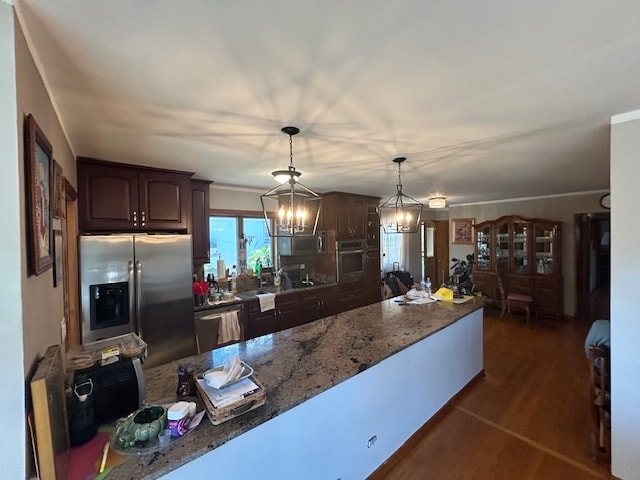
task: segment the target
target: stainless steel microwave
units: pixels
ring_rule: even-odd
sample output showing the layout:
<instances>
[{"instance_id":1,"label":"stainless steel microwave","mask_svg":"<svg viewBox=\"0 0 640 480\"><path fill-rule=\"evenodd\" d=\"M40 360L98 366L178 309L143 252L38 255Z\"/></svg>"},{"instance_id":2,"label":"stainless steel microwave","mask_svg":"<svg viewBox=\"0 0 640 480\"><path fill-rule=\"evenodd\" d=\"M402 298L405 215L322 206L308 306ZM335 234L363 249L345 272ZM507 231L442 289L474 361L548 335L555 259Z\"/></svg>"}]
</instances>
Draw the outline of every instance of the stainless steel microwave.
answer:
<instances>
[{"instance_id":1,"label":"stainless steel microwave","mask_svg":"<svg viewBox=\"0 0 640 480\"><path fill-rule=\"evenodd\" d=\"M278 237L278 252L280 256L307 255L322 254L326 253L326 231L317 231L315 235L309 236Z\"/></svg>"}]
</instances>

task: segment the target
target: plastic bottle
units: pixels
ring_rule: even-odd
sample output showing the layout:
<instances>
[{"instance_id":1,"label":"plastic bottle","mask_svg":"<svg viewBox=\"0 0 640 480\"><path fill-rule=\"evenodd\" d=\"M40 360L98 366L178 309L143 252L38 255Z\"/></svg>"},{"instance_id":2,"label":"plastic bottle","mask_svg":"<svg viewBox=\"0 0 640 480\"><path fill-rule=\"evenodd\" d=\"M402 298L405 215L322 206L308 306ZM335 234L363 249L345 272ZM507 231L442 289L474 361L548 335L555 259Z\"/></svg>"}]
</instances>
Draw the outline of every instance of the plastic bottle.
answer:
<instances>
[{"instance_id":1,"label":"plastic bottle","mask_svg":"<svg viewBox=\"0 0 640 480\"><path fill-rule=\"evenodd\" d=\"M234 264L232 268L231 279L231 284L230 291L232 292L236 292L237 286L237 274L236 267Z\"/></svg>"},{"instance_id":2,"label":"plastic bottle","mask_svg":"<svg viewBox=\"0 0 640 480\"><path fill-rule=\"evenodd\" d=\"M430 296L432 292L432 284L430 278L431 277L427 277L425 284L425 292L427 296Z\"/></svg>"}]
</instances>

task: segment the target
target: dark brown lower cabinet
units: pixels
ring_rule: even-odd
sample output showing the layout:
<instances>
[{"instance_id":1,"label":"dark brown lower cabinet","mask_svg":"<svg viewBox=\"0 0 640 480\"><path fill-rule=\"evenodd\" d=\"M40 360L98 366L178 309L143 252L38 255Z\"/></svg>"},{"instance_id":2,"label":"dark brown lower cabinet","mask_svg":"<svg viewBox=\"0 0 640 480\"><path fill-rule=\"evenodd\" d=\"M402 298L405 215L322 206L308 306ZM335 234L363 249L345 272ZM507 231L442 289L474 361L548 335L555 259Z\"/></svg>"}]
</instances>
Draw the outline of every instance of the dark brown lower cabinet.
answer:
<instances>
[{"instance_id":1,"label":"dark brown lower cabinet","mask_svg":"<svg viewBox=\"0 0 640 480\"><path fill-rule=\"evenodd\" d=\"M298 291L277 295L275 301L275 309L263 312L260 311L260 305L258 300L253 300L246 303L247 319L247 339L253 338L272 333L296 326L303 323L304 315L304 310L301 301L301 295Z\"/></svg>"},{"instance_id":2,"label":"dark brown lower cabinet","mask_svg":"<svg viewBox=\"0 0 640 480\"><path fill-rule=\"evenodd\" d=\"M301 317L301 323L308 323L337 313L336 296L336 286L301 292L302 302L304 313Z\"/></svg>"},{"instance_id":3,"label":"dark brown lower cabinet","mask_svg":"<svg viewBox=\"0 0 640 480\"><path fill-rule=\"evenodd\" d=\"M362 282L350 282L346 283L341 283L337 285L337 301L338 313L357 308L365 305L367 296L366 291Z\"/></svg>"},{"instance_id":4,"label":"dark brown lower cabinet","mask_svg":"<svg viewBox=\"0 0 640 480\"><path fill-rule=\"evenodd\" d=\"M260 305L257 299L245 303L246 314L246 336L247 340L304 324L349 310L380 301L377 284L373 289L364 287L362 282L350 282L319 288L283 293L276 296L274 309L264 312L260 312Z\"/></svg>"},{"instance_id":5,"label":"dark brown lower cabinet","mask_svg":"<svg viewBox=\"0 0 640 480\"><path fill-rule=\"evenodd\" d=\"M276 310L270 310L265 312L261 312L258 300L253 300L245 304L247 314L246 319L246 340L275 332L279 330L278 325L278 319L276 314Z\"/></svg>"}]
</instances>

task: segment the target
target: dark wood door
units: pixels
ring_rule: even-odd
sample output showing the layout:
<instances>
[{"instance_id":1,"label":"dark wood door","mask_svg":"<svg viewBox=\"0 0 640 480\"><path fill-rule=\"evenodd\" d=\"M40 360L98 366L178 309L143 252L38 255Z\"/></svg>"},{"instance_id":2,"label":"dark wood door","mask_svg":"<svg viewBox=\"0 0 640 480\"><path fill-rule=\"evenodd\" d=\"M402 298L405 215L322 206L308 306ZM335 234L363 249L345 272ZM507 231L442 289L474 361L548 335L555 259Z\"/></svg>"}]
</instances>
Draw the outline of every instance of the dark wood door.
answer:
<instances>
[{"instance_id":1,"label":"dark wood door","mask_svg":"<svg viewBox=\"0 0 640 480\"><path fill-rule=\"evenodd\" d=\"M434 221L435 231L435 274L431 277L432 283L432 288L434 291L442 284L448 282L450 269L449 246L449 221Z\"/></svg>"},{"instance_id":2,"label":"dark wood door","mask_svg":"<svg viewBox=\"0 0 640 480\"><path fill-rule=\"evenodd\" d=\"M209 189L211 182L204 180L191 180L191 210L189 232L192 236L193 254L193 260L194 264L202 264L209 263L210 259L210 243L209 220L210 207L209 202L210 194Z\"/></svg>"},{"instance_id":3,"label":"dark wood door","mask_svg":"<svg viewBox=\"0 0 640 480\"><path fill-rule=\"evenodd\" d=\"M335 314L335 308L336 304L335 299L335 292L334 287L326 287L328 288L317 289L301 292L301 302L303 306L304 314L303 318L300 319L300 324L310 322L330 315Z\"/></svg>"},{"instance_id":4,"label":"dark wood door","mask_svg":"<svg viewBox=\"0 0 640 480\"><path fill-rule=\"evenodd\" d=\"M140 171L139 176L140 208L140 227L147 230L186 230L188 225L191 186L189 177L184 175L152 171Z\"/></svg>"},{"instance_id":5,"label":"dark wood door","mask_svg":"<svg viewBox=\"0 0 640 480\"><path fill-rule=\"evenodd\" d=\"M358 308L366 304L366 292L361 282L351 282L349 283L342 283L338 285L337 301L338 307L338 312L342 312Z\"/></svg>"},{"instance_id":6,"label":"dark wood door","mask_svg":"<svg viewBox=\"0 0 640 480\"><path fill-rule=\"evenodd\" d=\"M596 319L610 319L610 212L597 213L576 215L575 222L576 280L576 291L577 305L576 318L581 321L590 322Z\"/></svg>"},{"instance_id":7,"label":"dark wood door","mask_svg":"<svg viewBox=\"0 0 640 480\"><path fill-rule=\"evenodd\" d=\"M139 194L138 189L138 175L136 170L120 166L104 165L83 162L79 160L77 165L78 183L78 203L79 227L81 232L122 230L127 231L139 228L138 207Z\"/></svg>"},{"instance_id":8,"label":"dark wood door","mask_svg":"<svg viewBox=\"0 0 640 480\"><path fill-rule=\"evenodd\" d=\"M307 322L304 321L304 310L303 306L300 302L300 294L294 293L290 293L285 295L280 295L276 297L275 304L278 318L277 323L277 329L281 330L294 327Z\"/></svg>"},{"instance_id":9,"label":"dark wood door","mask_svg":"<svg viewBox=\"0 0 640 480\"><path fill-rule=\"evenodd\" d=\"M244 304L247 312L246 335L246 340L272 333L278 330L278 319L276 314L276 310L270 310L265 312L261 312L258 300L254 300Z\"/></svg>"},{"instance_id":10,"label":"dark wood door","mask_svg":"<svg viewBox=\"0 0 640 480\"><path fill-rule=\"evenodd\" d=\"M337 239L362 238L364 239L366 235L367 213L367 200L363 197L345 194L337 196L337 231L336 233Z\"/></svg>"}]
</instances>

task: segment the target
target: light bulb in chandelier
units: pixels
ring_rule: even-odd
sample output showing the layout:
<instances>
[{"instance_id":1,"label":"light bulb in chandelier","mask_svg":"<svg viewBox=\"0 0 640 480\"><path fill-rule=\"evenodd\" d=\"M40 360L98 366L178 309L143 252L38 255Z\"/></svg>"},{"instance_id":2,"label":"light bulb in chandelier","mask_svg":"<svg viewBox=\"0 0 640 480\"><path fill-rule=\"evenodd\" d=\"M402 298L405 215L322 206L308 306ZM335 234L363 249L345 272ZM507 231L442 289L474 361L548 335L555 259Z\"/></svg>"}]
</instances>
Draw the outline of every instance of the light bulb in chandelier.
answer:
<instances>
[{"instance_id":1,"label":"light bulb in chandelier","mask_svg":"<svg viewBox=\"0 0 640 480\"><path fill-rule=\"evenodd\" d=\"M409 212L405 212L401 210L397 213L396 219L396 223L406 226L411 223L413 217L412 216Z\"/></svg>"},{"instance_id":2,"label":"light bulb in chandelier","mask_svg":"<svg viewBox=\"0 0 640 480\"><path fill-rule=\"evenodd\" d=\"M307 220L309 214L307 210L303 208L297 208L294 216L294 210L285 206L281 206L278 212L277 227L279 231L298 232L303 232L308 227Z\"/></svg>"}]
</instances>

